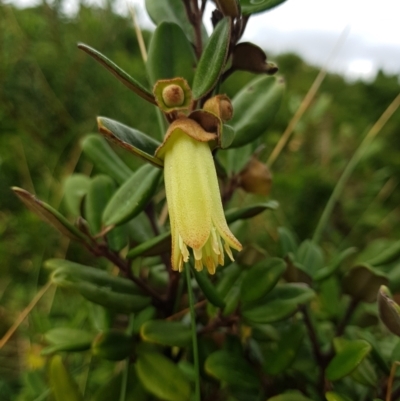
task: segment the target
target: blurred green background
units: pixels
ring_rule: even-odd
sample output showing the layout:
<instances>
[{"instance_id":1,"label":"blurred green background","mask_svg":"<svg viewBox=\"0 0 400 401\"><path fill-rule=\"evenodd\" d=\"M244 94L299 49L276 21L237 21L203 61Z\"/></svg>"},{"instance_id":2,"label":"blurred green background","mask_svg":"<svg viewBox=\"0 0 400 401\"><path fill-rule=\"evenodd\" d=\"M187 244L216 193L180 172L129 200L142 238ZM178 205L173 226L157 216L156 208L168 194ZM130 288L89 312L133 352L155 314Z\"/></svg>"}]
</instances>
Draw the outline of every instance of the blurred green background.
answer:
<instances>
[{"instance_id":1,"label":"blurred green background","mask_svg":"<svg viewBox=\"0 0 400 401\"><path fill-rule=\"evenodd\" d=\"M81 5L78 14L73 18L62 15L60 2L56 2L53 8L46 5L21 10L0 3L0 331L1 337L46 281L47 273L42 271L42 262L49 257L89 258L85 251L67 241L24 208L9 189L15 185L26 189L57 208L63 209L63 180L74 171L90 174L93 168L90 162L81 156L80 139L89 132L96 132L96 115L104 115L136 128L150 135L158 136L155 110L115 80L112 76L76 47L76 42L84 42L99 50L140 81L147 84L144 62L141 57L131 19L113 14L110 8L103 9ZM293 137L273 167L274 180L271 198L279 200L281 207L272 224L282 223L293 228L301 239L309 238L338 178L365 134L400 91L399 75L389 76L380 71L372 82L346 82L341 76L328 74L311 105L296 128ZM365 244L375 239L400 237L400 156L400 113L396 112L385 126L354 173L331 219L327 237L335 245L353 245L362 249ZM68 299L70 310L63 305L63 293L53 300L40 304L23 324L7 346L0 350L0 399L30 399L28 394L15 398L23 384L30 381L35 370L42 363L35 346L40 336L47 328L40 317L43 313L65 318L69 313L79 320L79 314L74 309L76 301ZM268 55L278 66L287 86L284 102L274 123L265 136L265 147L261 153L261 160L266 160L318 73L318 69L306 64L295 54ZM237 73L228 79L222 89L231 97L254 76L248 73ZM136 162L129 155L117 150L128 165ZM146 43L152 34L143 32Z\"/></svg>"}]
</instances>

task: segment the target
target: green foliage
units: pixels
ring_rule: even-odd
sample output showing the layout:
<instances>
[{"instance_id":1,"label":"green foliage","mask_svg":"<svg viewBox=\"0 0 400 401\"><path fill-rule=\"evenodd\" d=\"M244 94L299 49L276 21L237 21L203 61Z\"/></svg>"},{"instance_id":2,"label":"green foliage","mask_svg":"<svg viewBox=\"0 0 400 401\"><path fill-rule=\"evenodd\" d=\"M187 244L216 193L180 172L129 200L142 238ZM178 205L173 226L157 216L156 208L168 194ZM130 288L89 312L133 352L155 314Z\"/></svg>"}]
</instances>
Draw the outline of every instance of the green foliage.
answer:
<instances>
[{"instance_id":1,"label":"green foliage","mask_svg":"<svg viewBox=\"0 0 400 401\"><path fill-rule=\"evenodd\" d=\"M202 23L202 11L197 1L146 1L146 8L157 27L153 34L143 32L150 51L147 63L142 62L130 21L107 10L81 6L75 19L63 17L59 3L22 10L0 4L0 84L0 153L0 185L5 188L17 183L14 192L34 214L24 210L7 189L2 192L0 221L2 266L0 272L5 317L0 324L0 335L6 331L17 312L23 309L39 285L49 280L57 291L46 295L13 340L17 348L26 350L27 366L13 374L13 341L8 342L0 359L0 394L10 400L163 400L298 401L399 399L400 387L392 367L399 359L400 307L396 302L400 287L399 242L387 239L399 236L397 209L398 201L398 113L385 125L383 138L377 138L356 163L328 221L319 218L347 162L358 148L362 132L375 122L400 90L398 79L379 73L373 83L347 83L339 76L329 75L296 129L287 149L274 166L274 183L269 195L248 189L270 186L271 177L263 161L277 141L317 73L293 54L276 57L283 76L272 76L277 68L255 44L237 45L250 14L273 10L283 0L218 0L219 11L213 15L214 30L208 38ZM161 178L164 162L156 151L163 145L164 154L173 144L159 141L159 127L170 125L200 142L209 141L218 174L226 222L244 247L212 275L199 270L199 257L187 250L171 211L168 222L164 187ZM206 266L220 263L231 232L225 228L223 239L213 238L202 250ZM164 89L179 81L185 98L180 108L162 107ZM181 252L188 278L173 270L174 252ZM222 105L231 113L231 97L234 116L226 125ZM312 233L322 220L321 242ZM38 222L37 216L58 230L62 236ZM204 106L209 99L221 102L215 109ZM99 134L93 134L95 115L106 115L97 119ZM189 181L193 172L181 171ZM183 194L181 199L189 199L197 194ZM244 63L237 57L248 54ZM172 128L165 137L175 135Z\"/></svg>"}]
</instances>

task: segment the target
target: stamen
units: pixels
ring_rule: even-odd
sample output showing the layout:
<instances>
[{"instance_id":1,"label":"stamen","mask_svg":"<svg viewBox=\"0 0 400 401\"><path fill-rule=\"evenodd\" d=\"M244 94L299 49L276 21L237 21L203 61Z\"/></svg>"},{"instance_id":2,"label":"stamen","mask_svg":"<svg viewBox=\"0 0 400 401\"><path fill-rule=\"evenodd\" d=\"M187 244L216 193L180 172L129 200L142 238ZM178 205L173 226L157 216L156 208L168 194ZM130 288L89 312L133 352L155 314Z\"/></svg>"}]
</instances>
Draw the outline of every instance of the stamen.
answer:
<instances>
[{"instance_id":1,"label":"stamen","mask_svg":"<svg viewBox=\"0 0 400 401\"><path fill-rule=\"evenodd\" d=\"M203 269L203 264L201 259L199 260L195 259L195 269L198 271L202 271Z\"/></svg>"},{"instance_id":2,"label":"stamen","mask_svg":"<svg viewBox=\"0 0 400 401\"><path fill-rule=\"evenodd\" d=\"M211 240L211 245L214 252L218 255L220 254L220 251L218 242L217 235L215 227L212 227L211 230L211 235L209 239L210 242Z\"/></svg>"},{"instance_id":3,"label":"stamen","mask_svg":"<svg viewBox=\"0 0 400 401\"><path fill-rule=\"evenodd\" d=\"M234 261L233 255L228 243L226 242L225 241L224 246L225 250L229 257L231 261Z\"/></svg>"},{"instance_id":4,"label":"stamen","mask_svg":"<svg viewBox=\"0 0 400 401\"><path fill-rule=\"evenodd\" d=\"M214 263L213 258L210 256L206 256L206 260L205 261L207 269L210 274L215 274L216 268L215 264Z\"/></svg>"},{"instance_id":5,"label":"stamen","mask_svg":"<svg viewBox=\"0 0 400 401\"><path fill-rule=\"evenodd\" d=\"M178 271L181 272L183 271L183 260L182 255L179 259L178 267Z\"/></svg>"},{"instance_id":6,"label":"stamen","mask_svg":"<svg viewBox=\"0 0 400 401\"><path fill-rule=\"evenodd\" d=\"M188 262L189 258L189 253L188 249L186 245L183 241L182 237L179 234L179 245L180 249L184 262Z\"/></svg>"},{"instance_id":7,"label":"stamen","mask_svg":"<svg viewBox=\"0 0 400 401\"><path fill-rule=\"evenodd\" d=\"M195 260L197 261L202 259L202 248L197 249L193 248L193 252Z\"/></svg>"}]
</instances>

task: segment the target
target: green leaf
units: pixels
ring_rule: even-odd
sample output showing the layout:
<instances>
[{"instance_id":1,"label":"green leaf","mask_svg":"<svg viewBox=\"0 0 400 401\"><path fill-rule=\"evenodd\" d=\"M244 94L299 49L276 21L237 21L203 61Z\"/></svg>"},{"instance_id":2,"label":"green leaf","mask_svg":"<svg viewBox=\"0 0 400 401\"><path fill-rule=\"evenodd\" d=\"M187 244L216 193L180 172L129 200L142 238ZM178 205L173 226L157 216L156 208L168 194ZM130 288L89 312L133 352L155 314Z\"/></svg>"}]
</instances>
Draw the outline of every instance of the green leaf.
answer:
<instances>
[{"instance_id":1,"label":"green leaf","mask_svg":"<svg viewBox=\"0 0 400 401\"><path fill-rule=\"evenodd\" d=\"M367 341L361 340L354 340L348 342L334 357L329 364L326 370L326 378L329 380L334 381L342 378L352 373L366 357L371 350L371 345Z\"/></svg>"},{"instance_id":2,"label":"green leaf","mask_svg":"<svg viewBox=\"0 0 400 401\"><path fill-rule=\"evenodd\" d=\"M279 238L279 242L281 255L282 257L286 257L289 253L295 254L297 250L298 246L298 244L294 233L287 228L285 227L280 227L278 228Z\"/></svg>"},{"instance_id":3,"label":"green leaf","mask_svg":"<svg viewBox=\"0 0 400 401\"><path fill-rule=\"evenodd\" d=\"M312 300L315 296L315 292L306 286L301 284L284 284L282 285L278 285L265 297L257 302L257 305L243 306L242 314L243 318L251 324L264 324L271 323L285 319L294 314L298 310L298 306L305 304Z\"/></svg>"},{"instance_id":4,"label":"green leaf","mask_svg":"<svg viewBox=\"0 0 400 401\"><path fill-rule=\"evenodd\" d=\"M307 397L306 397L299 392L297 391L290 391L283 394L278 395L270 398L266 401L315 401L311 399Z\"/></svg>"},{"instance_id":5,"label":"green leaf","mask_svg":"<svg viewBox=\"0 0 400 401\"><path fill-rule=\"evenodd\" d=\"M104 55L89 46L79 42L78 47L79 48L84 51L88 54L114 75L117 79L127 87L144 99L151 103L155 104L155 100L153 94L146 88Z\"/></svg>"},{"instance_id":6,"label":"green leaf","mask_svg":"<svg viewBox=\"0 0 400 401\"><path fill-rule=\"evenodd\" d=\"M140 333L143 340L149 342L170 346L185 347L191 344L191 327L183 324L184 323L162 320L151 320L144 323L141 327Z\"/></svg>"},{"instance_id":7,"label":"green leaf","mask_svg":"<svg viewBox=\"0 0 400 401\"><path fill-rule=\"evenodd\" d=\"M231 19L226 17L218 23L205 48L199 61L195 74L192 87L194 99L198 99L210 92L215 86L224 68L230 42L231 32Z\"/></svg>"},{"instance_id":8,"label":"green leaf","mask_svg":"<svg viewBox=\"0 0 400 401\"><path fill-rule=\"evenodd\" d=\"M50 363L49 375L50 381L50 386L52 390L55 401L83 401L83 398L80 392L76 383L63 364L60 356L54 356Z\"/></svg>"},{"instance_id":9,"label":"green leaf","mask_svg":"<svg viewBox=\"0 0 400 401\"><path fill-rule=\"evenodd\" d=\"M40 200L26 190L16 187L12 187L12 190L25 205L28 209L35 213L40 219L54 227L64 235L71 239L83 242L87 242L87 237L73 225L62 215L56 210L46 203Z\"/></svg>"},{"instance_id":10,"label":"green leaf","mask_svg":"<svg viewBox=\"0 0 400 401\"><path fill-rule=\"evenodd\" d=\"M250 0L239 0L241 6L241 10L243 15L247 15L265 12L281 4L287 0L256 0L258 1Z\"/></svg>"},{"instance_id":11,"label":"green leaf","mask_svg":"<svg viewBox=\"0 0 400 401\"><path fill-rule=\"evenodd\" d=\"M350 399L346 396L345 395L334 392L327 392L325 395L327 401L353 401Z\"/></svg>"},{"instance_id":12,"label":"green leaf","mask_svg":"<svg viewBox=\"0 0 400 401\"><path fill-rule=\"evenodd\" d=\"M261 213L266 210L276 210L279 205L277 201L272 200L266 202L260 203L237 209L231 209L225 212L225 216L228 223L229 224L241 219L246 219L251 218Z\"/></svg>"},{"instance_id":13,"label":"green leaf","mask_svg":"<svg viewBox=\"0 0 400 401\"><path fill-rule=\"evenodd\" d=\"M166 232L155 237L133 248L127 253L126 258L129 259L133 259L140 256L155 256L169 251L171 247L171 232Z\"/></svg>"},{"instance_id":14,"label":"green leaf","mask_svg":"<svg viewBox=\"0 0 400 401\"><path fill-rule=\"evenodd\" d=\"M220 350L213 353L206 359L204 367L206 372L210 375L223 382L240 387L249 388L257 388L259 384L256 373L248 362L241 356L225 350Z\"/></svg>"},{"instance_id":15,"label":"green leaf","mask_svg":"<svg viewBox=\"0 0 400 401\"><path fill-rule=\"evenodd\" d=\"M235 137L233 142L230 147L240 147L254 141L257 138L266 132L269 126L273 121L280 107L284 92L284 82L281 77L261 76L253 80L248 84L233 98L232 103L234 111L234 115L230 123L235 130Z\"/></svg>"},{"instance_id":16,"label":"green leaf","mask_svg":"<svg viewBox=\"0 0 400 401\"><path fill-rule=\"evenodd\" d=\"M68 280L75 281L86 281L101 286L107 287L114 291L127 294L142 294L142 292L135 283L125 278L112 275L103 270L89 266L80 264L63 259L50 259L45 262L45 267L58 272L61 278L63 274Z\"/></svg>"},{"instance_id":17,"label":"green leaf","mask_svg":"<svg viewBox=\"0 0 400 401\"><path fill-rule=\"evenodd\" d=\"M135 315L134 320L131 325L131 330L132 334L139 334L140 332L141 326L146 322L155 318L157 311L154 306L149 306L144 309Z\"/></svg>"},{"instance_id":18,"label":"green leaf","mask_svg":"<svg viewBox=\"0 0 400 401\"><path fill-rule=\"evenodd\" d=\"M263 297L274 288L286 269L286 262L279 258L268 258L270 259L263 260L251 267L243 279L241 286L241 301L245 304L251 303Z\"/></svg>"},{"instance_id":19,"label":"green leaf","mask_svg":"<svg viewBox=\"0 0 400 401\"><path fill-rule=\"evenodd\" d=\"M55 271L52 276L52 281L59 286L69 288L78 292L89 301L119 313L129 314L138 312L147 306L151 303L151 299L141 295L131 295L110 290L109 288L95 285L88 282L80 281L71 281L65 273L60 273L59 271Z\"/></svg>"},{"instance_id":20,"label":"green leaf","mask_svg":"<svg viewBox=\"0 0 400 401\"><path fill-rule=\"evenodd\" d=\"M367 261L367 263L373 266L378 266L388 264L393 262L400 258L400 241L396 241L396 242L384 250L378 255L371 259Z\"/></svg>"},{"instance_id":21,"label":"green leaf","mask_svg":"<svg viewBox=\"0 0 400 401\"><path fill-rule=\"evenodd\" d=\"M44 348L41 353L43 355L47 355L54 352L65 351L73 352L74 351L82 351L90 349L91 343L93 339L93 335L90 333L84 330L66 327L61 327L52 329L46 332L44 336L46 340L51 346Z\"/></svg>"},{"instance_id":22,"label":"green leaf","mask_svg":"<svg viewBox=\"0 0 400 401\"><path fill-rule=\"evenodd\" d=\"M238 279L243 272L243 268L234 263L222 270L220 278L217 285L217 290L224 299L225 297Z\"/></svg>"},{"instance_id":23,"label":"green leaf","mask_svg":"<svg viewBox=\"0 0 400 401\"><path fill-rule=\"evenodd\" d=\"M384 356L382 351L384 351L380 341L378 342L376 337L371 332L364 331L361 338L369 342L372 348L371 351L371 357L375 363L381 370L383 372L388 376L390 375L390 370L389 361Z\"/></svg>"},{"instance_id":24,"label":"green leaf","mask_svg":"<svg viewBox=\"0 0 400 401\"><path fill-rule=\"evenodd\" d=\"M223 124L223 126L221 136L221 148L224 149L228 148L232 143L234 139L235 135L235 131L233 127L229 125L225 124Z\"/></svg>"},{"instance_id":25,"label":"green leaf","mask_svg":"<svg viewBox=\"0 0 400 401\"><path fill-rule=\"evenodd\" d=\"M202 271L198 271L192 268L192 271L197 283L208 301L215 306L221 308L225 307L224 301L204 270Z\"/></svg>"},{"instance_id":26,"label":"green leaf","mask_svg":"<svg viewBox=\"0 0 400 401\"><path fill-rule=\"evenodd\" d=\"M136 364L136 370L139 378L148 392L166 401L188 401L191 394L191 388L188 380L179 368L172 362L163 355L156 353L141 353L138 357Z\"/></svg>"},{"instance_id":27,"label":"green leaf","mask_svg":"<svg viewBox=\"0 0 400 401\"><path fill-rule=\"evenodd\" d=\"M110 232L108 232L106 236L108 245L110 249L116 252L119 252L128 245L129 237L128 228L128 222L127 224L118 225L118 226L113 228Z\"/></svg>"},{"instance_id":28,"label":"green leaf","mask_svg":"<svg viewBox=\"0 0 400 401\"><path fill-rule=\"evenodd\" d=\"M83 174L73 174L68 176L64 182L64 197L66 205L70 213L76 217L81 215L81 207L82 201L84 197L87 193L90 185L91 179L87 176Z\"/></svg>"},{"instance_id":29,"label":"green leaf","mask_svg":"<svg viewBox=\"0 0 400 401\"><path fill-rule=\"evenodd\" d=\"M180 26L183 30L187 37L193 44L196 43L194 28L188 20L186 11L182 0L165 0L161 1L157 0L146 0L145 3L147 11L150 17L157 26L165 21L174 23ZM207 38L207 34L203 24L201 27L201 34L204 42Z\"/></svg>"},{"instance_id":30,"label":"green leaf","mask_svg":"<svg viewBox=\"0 0 400 401\"><path fill-rule=\"evenodd\" d=\"M385 274L372 268L373 267L366 264L362 264L354 267L343 277L343 287L344 291L355 299L366 302L374 302L377 297L378 291L381 285L388 285L388 280Z\"/></svg>"},{"instance_id":31,"label":"green leaf","mask_svg":"<svg viewBox=\"0 0 400 401\"><path fill-rule=\"evenodd\" d=\"M129 127L121 123L105 117L98 117L97 119L99 131L103 135L109 140L139 157L144 160L158 167L162 167L163 163L161 160L153 156L157 148L160 144L159 142L145 134L135 129Z\"/></svg>"},{"instance_id":32,"label":"green leaf","mask_svg":"<svg viewBox=\"0 0 400 401\"><path fill-rule=\"evenodd\" d=\"M323 254L321 248L312 241L308 240L304 240L300 245L295 255L295 259L300 268L308 275L313 278L318 271L323 268L324 264L324 259Z\"/></svg>"},{"instance_id":33,"label":"green leaf","mask_svg":"<svg viewBox=\"0 0 400 401\"><path fill-rule=\"evenodd\" d=\"M94 235L100 232L102 228L102 216L105 207L115 191L115 183L109 176L103 175L96 175L91 181L85 201L85 218L89 225L92 234Z\"/></svg>"},{"instance_id":34,"label":"green leaf","mask_svg":"<svg viewBox=\"0 0 400 401\"><path fill-rule=\"evenodd\" d=\"M341 264L345 259L354 254L357 250L358 249L354 247L350 247L341 252L334 257L332 259L329 265L324 267L317 272L316 273L313 277L315 281L320 281L325 280L331 276L333 274L340 268Z\"/></svg>"},{"instance_id":35,"label":"green leaf","mask_svg":"<svg viewBox=\"0 0 400 401\"><path fill-rule=\"evenodd\" d=\"M147 63L147 69L151 84L155 84L157 80L181 77L185 79L189 84L193 80L196 63L196 58L191 44L180 26L175 23L167 22L162 22L156 29L152 36L149 48Z\"/></svg>"},{"instance_id":36,"label":"green leaf","mask_svg":"<svg viewBox=\"0 0 400 401\"><path fill-rule=\"evenodd\" d=\"M142 293L141 289L128 279L113 276L101 270L60 259L52 259L45 262L47 267L55 270L51 276L52 282L59 286L69 288L78 292L84 297L90 301L121 313L127 313L138 312L150 304L151 300Z\"/></svg>"},{"instance_id":37,"label":"green leaf","mask_svg":"<svg viewBox=\"0 0 400 401\"><path fill-rule=\"evenodd\" d=\"M368 359L364 358L358 366L351 372L350 377L354 380L366 386L372 387L376 387L377 383L377 376L373 366ZM348 346L353 341L338 337L334 339L334 346L336 353L339 353ZM372 345L371 350L372 352Z\"/></svg>"},{"instance_id":38,"label":"green leaf","mask_svg":"<svg viewBox=\"0 0 400 401\"><path fill-rule=\"evenodd\" d=\"M295 359L304 338L304 332L303 327L299 324L294 324L289 327L289 329L284 331L281 335L281 337L277 344L275 349L266 353L265 359L264 370L268 375L277 375L289 368Z\"/></svg>"},{"instance_id":39,"label":"green leaf","mask_svg":"<svg viewBox=\"0 0 400 401\"><path fill-rule=\"evenodd\" d=\"M91 347L93 355L97 356L104 359L115 361L119 361L124 359L130 356L133 351L134 347L134 339L130 336L123 332L115 330L110 330L105 332L100 333L94 340Z\"/></svg>"},{"instance_id":40,"label":"green leaf","mask_svg":"<svg viewBox=\"0 0 400 401\"><path fill-rule=\"evenodd\" d=\"M88 134L81 143L84 152L94 164L97 168L114 179L117 183L121 184L132 175L132 171L115 153L105 139L97 134Z\"/></svg>"},{"instance_id":41,"label":"green leaf","mask_svg":"<svg viewBox=\"0 0 400 401\"><path fill-rule=\"evenodd\" d=\"M157 169L150 165L144 165L132 174L131 178L126 181L114 194L108 203L104 210L102 220L106 226L113 225L119 225L132 219L144 210L157 188L162 172L161 170Z\"/></svg>"}]
</instances>

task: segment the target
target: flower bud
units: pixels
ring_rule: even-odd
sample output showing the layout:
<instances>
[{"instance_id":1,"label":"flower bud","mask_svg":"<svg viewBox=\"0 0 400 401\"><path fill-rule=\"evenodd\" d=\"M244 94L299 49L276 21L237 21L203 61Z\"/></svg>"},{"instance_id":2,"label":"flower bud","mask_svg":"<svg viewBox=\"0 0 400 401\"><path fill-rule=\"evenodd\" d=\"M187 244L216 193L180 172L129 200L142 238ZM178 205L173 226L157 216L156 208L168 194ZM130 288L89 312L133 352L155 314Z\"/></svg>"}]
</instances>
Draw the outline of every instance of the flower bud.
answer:
<instances>
[{"instance_id":1,"label":"flower bud","mask_svg":"<svg viewBox=\"0 0 400 401\"><path fill-rule=\"evenodd\" d=\"M184 103L185 97L183 89L179 86L175 84L173 84L166 86L162 91L162 98L166 106L171 107L178 107L182 105Z\"/></svg>"},{"instance_id":2,"label":"flower bud","mask_svg":"<svg viewBox=\"0 0 400 401\"><path fill-rule=\"evenodd\" d=\"M158 80L153 87L153 91L157 105L164 113L180 112L184 112L190 109L192 105L192 95L190 87L185 79L177 77L177 78L162 80Z\"/></svg>"},{"instance_id":3,"label":"flower bud","mask_svg":"<svg viewBox=\"0 0 400 401\"><path fill-rule=\"evenodd\" d=\"M229 121L233 115L233 108L230 99L225 95L217 95L207 100L204 105L203 109L212 113L220 117L223 122Z\"/></svg>"}]
</instances>

